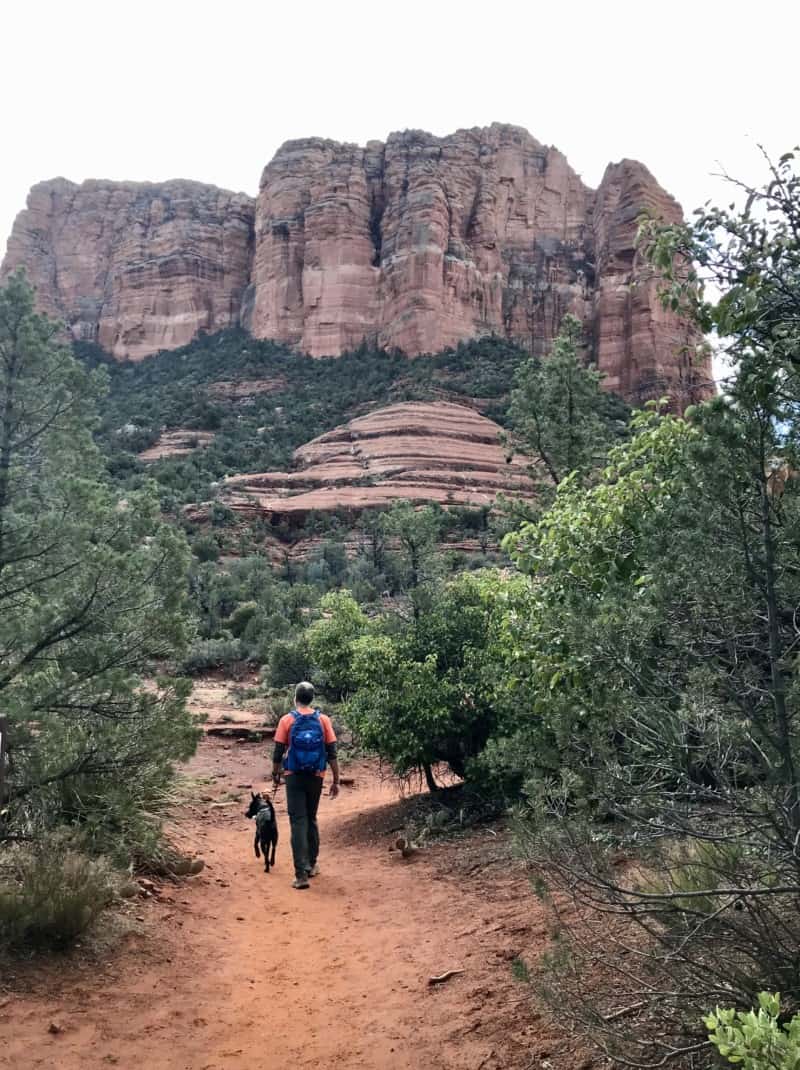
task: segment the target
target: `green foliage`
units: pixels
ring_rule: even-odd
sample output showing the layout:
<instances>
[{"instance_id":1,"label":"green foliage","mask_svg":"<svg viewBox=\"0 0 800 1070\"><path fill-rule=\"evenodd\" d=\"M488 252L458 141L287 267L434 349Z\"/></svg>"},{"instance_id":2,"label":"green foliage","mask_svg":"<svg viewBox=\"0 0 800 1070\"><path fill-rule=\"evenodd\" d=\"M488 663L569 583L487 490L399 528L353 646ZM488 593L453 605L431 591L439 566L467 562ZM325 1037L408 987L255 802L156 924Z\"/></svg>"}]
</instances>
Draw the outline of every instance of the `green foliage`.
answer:
<instances>
[{"instance_id":1,"label":"green foliage","mask_svg":"<svg viewBox=\"0 0 800 1070\"><path fill-rule=\"evenodd\" d=\"M345 697L353 675L352 665L354 642L369 631L368 620L349 591L327 594L320 602L321 617L306 632L307 649L315 670L315 674L321 685L337 699Z\"/></svg>"},{"instance_id":2,"label":"green foliage","mask_svg":"<svg viewBox=\"0 0 800 1070\"><path fill-rule=\"evenodd\" d=\"M442 526L442 509L430 505L417 509L408 501L399 501L381 515L381 523L387 539L396 542L399 554L398 584L401 590L412 591L432 575L435 568L435 557L437 542Z\"/></svg>"},{"instance_id":3,"label":"green foliage","mask_svg":"<svg viewBox=\"0 0 800 1070\"><path fill-rule=\"evenodd\" d=\"M199 675L210 670L217 670L228 669L245 659L242 645L239 638L228 638L196 639L191 645L181 664L181 672L189 676Z\"/></svg>"},{"instance_id":4,"label":"green foliage","mask_svg":"<svg viewBox=\"0 0 800 1070\"><path fill-rule=\"evenodd\" d=\"M704 1018L710 1041L717 1049L721 1057L730 1063L743 1066L743 1070L796 1070L800 1065L800 1013L781 1025L779 1020L780 1010L780 995L761 992L758 996L758 1010L742 1011L716 1008L715 1012Z\"/></svg>"},{"instance_id":5,"label":"green foliage","mask_svg":"<svg viewBox=\"0 0 800 1070\"><path fill-rule=\"evenodd\" d=\"M647 532L661 544L666 505L677 500L685 485L675 468L696 433L679 419L641 414L633 421L633 439L613 450L598 485L585 490L573 475L564 480L551 508L538 523L528 523L505 541L522 572L536 577L532 584L518 584L507 592L512 601L502 632L503 670L497 674L506 693L505 708L513 712L511 735L499 732L484 760L513 796L525 784L530 795L537 796L556 777L583 778L583 793L591 792L607 741L624 720L628 700L640 704L645 697L635 682L655 655L670 652L662 643L663 622L659 608L647 602ZM656 699L652 715L660 716Z\"/></svg>"},{"instance_id":6,"label":"green foliage","mask_svg":"<svg viewBox=\"0 0 800 1070\"><path fill-rule=\"evenodd\" d=\"M16 951L42 949L56 949L65 947L86 931L115 896L116 879L108 864L102 859L92 859L61 844L50 844L45 848L19 847L11 850L0 873L0 945Z\"/></svg>"},{"instance_id":7,"label":"green foliage","mask_svg":"<svg viewBox=\"0 0 800 1070\"><path fill-rule=\"evenodd\" d=\"M212 535L202 535L194 540L192 546L192 551L199 561L204 562L217 562L222 552L218 542Z\"/></svg>"},{"instance_id":8,"label":"green foliage","mask_svg":"<svg viewBox=\"0 0 800 1070\"><path fill-rule=\"evenodd\" d=\"M491 648L504 596L503 585L491 572L466 574L428 590L411 622L389 616L350 642L347 718L361 744L390 762L399 777L423 770L443 761L459 776L468 775L470 763L483 749L495 726L497 715L492 699L496 665Z\"/></svg>"},{"instance_id":9,"label":"green foliage","mask_svg":"<svg viewBox=\"0 0 800 1070\"><path fill-rule=\"evenodd\" d=\"M307 680L312 675L307 644L303 635L297 638L276 639L271 646L267 673L269 683L274 687L291 687L303 680Z\"/></svg>"},{"instance_id":10,"label":"green foliage","mask_svg":"<svg viewBox=\"0 0 800 1070\"><path fill-rule=\"evenodd\" d=\"M458 396L476 396L489 400L487 415L502 422L508 402L508 386L524 353L520 348L497 338L474 340L421 361L409 361L403 354L374 351L364 347L341 357L321 360L305 357L275 343L254 339L242 331L232 330L200 337L183 349L162 353L137 364L117 364L93 347L79 342L75 348L87 364L105 369L110 381L110 394L103 406L99 438L113 470L126 487L139 485L145 469L156 478L172 508L182 503L213 498L214 484L230 473L287 469L293 449L340 423L378 407L400 401L440 399L444 390ZM145 467L134 455L156 441L163 429L192 428L214 431L214 442L188 456L165 458ZM269 380L273 389L246 397L225 396L213 384ZM231 522L228 516L217 511L214 522L223 527Z\"/></svg>"},{"instance_id":11,"label":"green foliage","mask_svg":"<svg viewBox=\"0 0 800 1070\"><path fill-rule=\"evenodd\" d=\"M778 368L797 370L796 319L798 296L798 241L797 222L800 215L800 179L796 165L798 150L784 154L776 164L765 157L770 176L762 187L735 182L746 199L743 209L732 203L726 207L708 205L696 211L694 222L664 227L647 218L640 227L640 242L663 279L662 297L666 306L686 312L705 333L715 332L734 359L746 351L754 359L762 376ZM732 377L738 388L750 377L736 370Z\"/></svg>"},{"instance_id":12,"label":"green foliage","mask_svg":"<svg viewBox=\"0 0 800 1070\"><path fill-rule=\"evenodd\" d=\"M508 413L508 423L513 431L512 442L534 461L532 472L546 498L547 484L552 489L571 473L584 477L600 465L608 449L624 431L627 415L626 407L601 389L601 375L583 362L579 354L582 332L581 322L574 315L566 314L549 355L544 361L529 359L518 368Z\"/></svg>"},{"instance_id":13,"label":"green foliage","mask_svg":"<svg viewBox=\"0 0 800 1070\"><path fill-rule=\"evenodd\" d=\"M149 484L122 496L107 483L101 459L91 437L95 401L104 386L104 374L86 371L56 339L57 326L33 312L32 292L18 274L0 292L0 648L3 654L0 688L3 710L9 721L9 764L0 839L22 835L36 840L56 825L103 826L111 837L122 815L134 804L146 806L141 785L158 792L170 781L174 762L189 757L197 735L185 708L186 686L167 679L144 689L141 675L182 648L187 638L186 571L189 556L183 535L161 521L157 497Z\"/></svg>"},{"instance_id":14,"label":"green foliage","mask_svg":"<svg viewBox=\"0 0 800 1070\"><path fill-rule=\"evenodd\" d=\"M241 638L242 636L253 623L258 613L259 609L258 603L254 600L250 600L239 603L231 614L226 623L228 630L237 638Z\"/></svg>"},{"instance_id":15,"label":"green foliage","mask_svg":"<svg viewBox=\"0 0 800 1070\"><path fill-rule=\"evenodd\" d=\"M222 527L231 525L234 520L234 514L231 509L219 502L214 502L211 507L210 514L210 520L213 527Z\"/></svg>"},{"instance_id":16,"label":"green foliage","mask_svg":"<svg viewBox=\"0 0 800 1070\"><path fill-rule=\"evenodd\" d=\"M743 211L705 209L691 227L643 228L653 261L665 275L665 301L690 313L700 327L717 329L734 368L724 395L687 409L685 422L653 411L635 417L632 440L610 452L606 468L586 487L573 476L562 481L550 512L506 541L520 568L531 577L501 635L508 692L506 706L523 712L512 733L498 732L484 757L526 793L530 808L521 826L521 847L552 889L575 897L582 931L563 925L563 943L570 951L554 974L554 996L614 1058L644 1066L703 1058L695 1017L711 998L750 1005L760 991L780 990L792 1011L800 1005L797 844L800 833L800 765L796 607L800 602L800 490L798 480L800 309L800 186L788 159L776 166L765 188L750 191ZM589 1008L582 980L600 949L605 963ZM638 865L620 869L612 862L612 844L633 855ZM625 955L636 947L635 995ZM609 915L628 919L628 925L609 926ZM636 1003L635 1022L624 1008Z\"/></svg>"}]
</instances>

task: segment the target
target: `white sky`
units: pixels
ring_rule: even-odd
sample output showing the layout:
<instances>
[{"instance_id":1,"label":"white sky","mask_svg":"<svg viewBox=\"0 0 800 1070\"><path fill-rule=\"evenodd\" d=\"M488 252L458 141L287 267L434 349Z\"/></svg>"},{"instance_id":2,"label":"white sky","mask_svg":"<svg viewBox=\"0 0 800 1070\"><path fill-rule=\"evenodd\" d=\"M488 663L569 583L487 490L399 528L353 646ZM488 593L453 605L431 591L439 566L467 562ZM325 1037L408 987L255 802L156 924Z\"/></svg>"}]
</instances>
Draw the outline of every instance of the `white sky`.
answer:
<instances>
[{"instance_id":1,"label":"white sky","mask_svg":"<svg viewBox=\"0 0 800 1070\"><path fill-rule=\"evenodd\" d=\"M755 144L760 140L776 155L800 141L796 63L800 4L781 0L759 7L736 0L674 0L670 3L618 0L483 0L412 0L391 4L353 0L260 1L159 0L4 0L0 9L0 85L4 158L0 172L0 251L32 183L55 175L155 181L182 176L256 194L261 169L285 139L314 135L362 143L402 128L420 127L438 134L500 120L525 126L540 141L558 146L592 187L598 184L606 163L627 156L641 159L688 210L708 197L729 199L711 174L721 162L732 174L757 180L761 175Z\"/></svg>"}]
</instances>

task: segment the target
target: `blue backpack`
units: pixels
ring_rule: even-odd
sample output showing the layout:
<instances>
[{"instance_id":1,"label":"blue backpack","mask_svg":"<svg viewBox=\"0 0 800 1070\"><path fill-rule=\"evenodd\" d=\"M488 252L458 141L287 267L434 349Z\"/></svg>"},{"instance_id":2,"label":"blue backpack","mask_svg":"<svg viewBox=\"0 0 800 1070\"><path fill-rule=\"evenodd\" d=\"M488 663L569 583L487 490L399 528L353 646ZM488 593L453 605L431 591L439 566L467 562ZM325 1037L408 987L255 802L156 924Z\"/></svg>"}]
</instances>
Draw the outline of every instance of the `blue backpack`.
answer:
<instances>
[{"instance_id":1,"label":"blue backpack","mask_svg":"<svg viewBox=\"0 0 800 1070\"><path fill-rule=\"evenodd\" d=\"M326 749L323 726L321 722L319 709L315 708L312 714L303 715L296 710L290 711L294 721L290 734L288 752L284 765L286 770L293 773L323 772L326 767Z\"/></svg>"}]
</instances>

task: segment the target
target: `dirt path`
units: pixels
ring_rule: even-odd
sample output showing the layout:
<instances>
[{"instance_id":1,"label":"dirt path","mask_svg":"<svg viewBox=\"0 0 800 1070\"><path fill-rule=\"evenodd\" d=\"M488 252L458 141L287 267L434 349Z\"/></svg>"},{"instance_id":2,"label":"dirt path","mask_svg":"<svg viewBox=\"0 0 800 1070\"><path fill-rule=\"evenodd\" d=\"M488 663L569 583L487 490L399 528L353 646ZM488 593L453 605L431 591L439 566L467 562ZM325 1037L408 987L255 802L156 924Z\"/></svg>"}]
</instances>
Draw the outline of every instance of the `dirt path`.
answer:
<instances>
[{"instance_id":1,"label":"dirt path","mask_svg":"<svg viewBox=\"0 0 800 1070\"><path fill-rule=\"evenodd\" d=\"M200 784L196 805L178 822L182 840L208 861L204 874L179 886L165 885L155 899L129 904L131 931L107 954L82 951L56 963L20 968L16 976L0 977L0 1068L86 1070L111 1066L134 1070L237 1070L278 1067L354 1070L502 1070L571 1065L581 1062L538 1019L524 987L512 980L510 960L542 944L544 923L521 875L499 865L469 875L463 848L432 848L406 863L387 849L398 806L393 792L366 767L355 770L355 785L321 806L321 873L308 891L293 891L287 819L281 791L277 802L282 839L276 868L267 877L252 854L252 824L241 817L250 784L261 786L266 765L262 747L205 742L192 768L197 775L214 775L213 788ZM428 976L458 967L465 971L442 986L429 987ZM492 851L491 836L472 839L468 851Z\"/></svg>"}]
</instances>

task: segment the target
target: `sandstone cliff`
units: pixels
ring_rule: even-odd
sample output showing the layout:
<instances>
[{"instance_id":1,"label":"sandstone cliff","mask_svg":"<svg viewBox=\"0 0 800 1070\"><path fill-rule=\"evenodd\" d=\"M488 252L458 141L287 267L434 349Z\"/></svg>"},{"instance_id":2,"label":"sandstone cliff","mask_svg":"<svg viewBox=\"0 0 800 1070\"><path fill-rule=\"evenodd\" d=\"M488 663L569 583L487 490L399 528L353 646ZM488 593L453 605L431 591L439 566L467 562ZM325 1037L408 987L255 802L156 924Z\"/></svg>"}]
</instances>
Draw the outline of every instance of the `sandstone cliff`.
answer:
<instances>
[{"instance_id":1,"label":"sandstone cliff","mask_svg":"<svg viewBox=\"0 0 800 1070\"><path fill-rule=\"evenodd\" d=\"M89 181L78 185L61 178L34 186L29 195L27 209L17 216L1 273L24 265L44 311L63 320L75 338L95 342L119 359L140 359L161 349L172 349L190 342L200 330L214 331L239 323L242 296L249 279L254 208L251 198L187 180L148 184Z\"/></svg>"},{"instance_id":2,"label":"sandstone cliff","mask_svg":"<svg viewBox=\"0 0 800 1070\"><path fill-rule=\"evenodd\" d=\"M670 222L680 219L680 208L641 163L626 160L609 166L597 192L586 187L557 148L543 146L521 128L498 124L441 137L410 130L362 147L314 138L286 143L263 172L257 201L194 183L173 182L157 186L90 182L78 187L61 179L35 187L12 232L3 271L24 263L38 288L42 307L63 317L76 337L91 338L118 357L134 359L188 342L195 333L240 323L258 337L274 339L317 356L335 355L364 341L415 355L435 351L472 336L495 333L518 341L536 353L545 353L564 313L570 310L585 323L588 352L605 374L607 385L632 400L670 392L681 405L708 387L709 368L691 366L684 348L692 339L679 319L661 309L654 284L634 248L637 215L646 210Z\"/></svg>"},{"instance_id":3,"label":"sandstone cliff","mask_svg":"<svg viewBox=\"0 0 800 1070\"><path fill-rule=\"evenodd\" d=\"M253 272L254 301L250 325L255 335L280 338L317 356L357 345L362 338L414 354L438 350L477 334L494 332L518 339L532 349L542 349L566 309L583 315L591 294L584 268L591 242L590 221L593 197L557 150L544 147L519 128L495 125L485 130L465 130L441 139L415 130L391 135L386 144L370 143L365 149L316 139L287 143L265 169L256 208L256 249Z\"/></svg>"}]
</instances>

